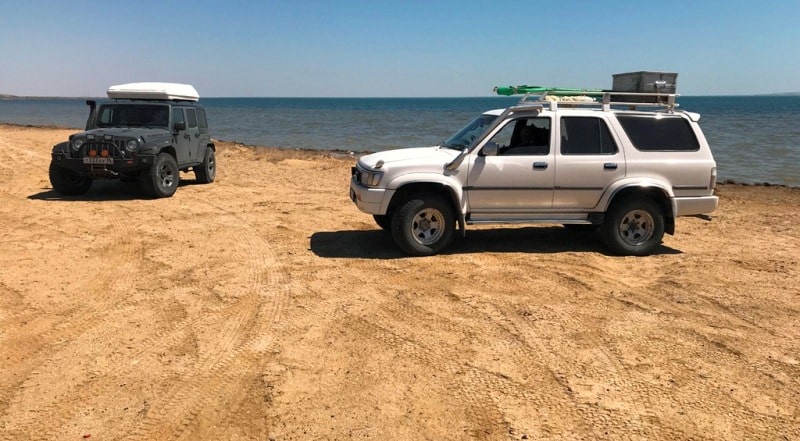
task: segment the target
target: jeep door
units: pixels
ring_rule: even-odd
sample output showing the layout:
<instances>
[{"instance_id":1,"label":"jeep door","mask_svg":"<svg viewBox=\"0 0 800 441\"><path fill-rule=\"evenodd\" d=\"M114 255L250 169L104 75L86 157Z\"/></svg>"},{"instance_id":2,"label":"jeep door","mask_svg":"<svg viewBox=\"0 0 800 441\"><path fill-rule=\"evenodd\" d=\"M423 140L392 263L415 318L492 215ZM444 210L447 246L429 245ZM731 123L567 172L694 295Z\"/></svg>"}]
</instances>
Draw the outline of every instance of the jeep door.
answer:
<instances>
[{"instance_id":1,"label":"jeep door","mask_svg":"<svg viewBox=\"0 0 800 441\"><path fill-rule=\"evenodd\" d=\"M551 146L551 119L547 117L512 118L496 132L480 151L471 155L467 183L465 190L473 218L495 215L500 218L551 208L555 175L554 158Z\"/></svg>"},{"instance_id":2,"label":"jeep door","mask_svg":"<svg viewBox=\"0 0 800 441\"><path fill-rule=\"evenodd\" d=\"M173 129L173 142L176 153L179 166L190 162L190 157L189 153L190 149L190 145L192 137L187 124L184 108L174 107L172 111ZM183 128L178 129L179 125Z\"/></svg>"},{"instance_id":3,"label":"jeep door","mask_svg":"<svg viewBox=\"0 0 800 441\"><path fill-rule=\"evenodd\" d=\"M189 141L189 150L188 155L189 157L188 162L197 162L201 160L200 155L201 133L195 108L186 108L187 132L190 136Z\"/></svg>"},{"instance_id":4,"label":"jeep door","mask_svg":"<svg viewBox=\"0 0 800 441\"><path fill-rule=\"evenodd\" d=\"M590 209L596 206L605 191L611 183L625 176L626 168L624 153L619 149L617 140L604 118L596 116L562 116L558 118L559 151L556 157L555 190L553 200L553 209Z\"/></svg>"}]
</instances>

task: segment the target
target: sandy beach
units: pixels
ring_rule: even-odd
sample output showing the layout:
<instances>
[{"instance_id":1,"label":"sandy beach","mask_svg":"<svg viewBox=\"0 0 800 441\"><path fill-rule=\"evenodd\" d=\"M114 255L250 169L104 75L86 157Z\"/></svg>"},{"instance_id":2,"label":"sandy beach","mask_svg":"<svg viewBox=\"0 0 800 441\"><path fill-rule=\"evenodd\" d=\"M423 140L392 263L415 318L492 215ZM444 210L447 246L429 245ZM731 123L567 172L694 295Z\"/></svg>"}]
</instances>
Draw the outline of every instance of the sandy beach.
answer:
<instances>
[{"instance_id":1,"label":"sandy beach","mask_svg":"<svg viewBox=\"0 0 800 441\"><path fill-rule=\"evenodd\" d=\"M416 259L401 255L369 215L359 212L348 198L349 170L355 160L321 152L246 147L228 142L217 142L218 180L210 185L195 185L193 173L186 174L174 198L146 200L134 185L111 181L98 181L86 197L62 198L52 191L47 173L51 148L75 130L0 125L0 440L91 440L522 439L800 439L800 188L719 184L720 207L712 216L680 218L656 255L642 258L610 256L592 232L569 231L559 226L473 227L443 255Z\"/></svg>"}]
</instances>

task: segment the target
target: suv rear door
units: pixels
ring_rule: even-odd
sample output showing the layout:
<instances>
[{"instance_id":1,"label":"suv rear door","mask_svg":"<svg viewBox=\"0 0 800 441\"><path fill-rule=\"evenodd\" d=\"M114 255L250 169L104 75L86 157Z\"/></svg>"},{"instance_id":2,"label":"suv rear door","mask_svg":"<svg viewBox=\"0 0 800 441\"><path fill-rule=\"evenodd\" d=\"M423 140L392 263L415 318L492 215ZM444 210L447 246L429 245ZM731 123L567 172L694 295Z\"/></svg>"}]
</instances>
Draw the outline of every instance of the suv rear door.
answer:
<instances>
[{"instance_id":1,"label":"suv rear door","mask_svg":"<svg viewBox=\"0 0 800 441\"><path fill-rule=\"evenodd\" d=\"M625 176L626 170L625 156L615 136L603 117L590 114L586 116L559 116L557 130L559 134L558 146L559 150L556 158L555 187L553 201L553 209L590 209L596 206L607 187L615 181Z\"/></svg>"}]
</instances>

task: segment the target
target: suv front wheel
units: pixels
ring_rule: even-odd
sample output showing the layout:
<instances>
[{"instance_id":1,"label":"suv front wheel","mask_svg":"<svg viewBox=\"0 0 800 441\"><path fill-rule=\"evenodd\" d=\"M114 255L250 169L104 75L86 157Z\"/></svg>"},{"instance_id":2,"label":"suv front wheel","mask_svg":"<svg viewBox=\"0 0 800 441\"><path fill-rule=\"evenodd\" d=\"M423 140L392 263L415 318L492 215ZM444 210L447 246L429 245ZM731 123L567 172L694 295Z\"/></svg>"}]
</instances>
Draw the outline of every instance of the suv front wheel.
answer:
<instances>
[{"instance_id":1,"label":"suv front wheel","mask_svg":"<svg viewBox=\"0 0 800 441\"><path fill-rule=\"evenodd\" d=\"M179 171L176 160L173 156L166 152L162 152L156 156L156 158L150 169L140 175L143 191L149 196L157 198L169 197L173 195L177 189L180 180Z\"/></svg>"},{"instance_id":2,"label":"suv front wheel","mask_svg":"<svg viewBox=\"0 0 800 441\"><path fill-rule=\"evenodd\" d=\"M606 246L613 252L620 255L627 255L642 256L651 254L660 243L664 234L664 221L663 214L659 206L651 199L643 197L622 200L614 204L607 213L604 222L601 227L601 236Z\"/></svg>"},{"instance_id":3,"label":"suv front wheel","mask_svg":"<svg viewBox=\"0 0 800 441\"><path fill-rule=\"evenodd\" d=\"M433 195L419 195L409 200L395 212L391 221L391 229L393 238L398 247L409 255L420 256L434 255L440 252L450 244L454 237L455 223L452 206L439 196Z\"/></svg>"},{"instance_id":4,"label":"suv front wheel","mask_svg":"<svg viewBox=\"0 0 800 441\"><path fill-rule=\"evenodd\" d=\"M84 195L89 189L93 182L91 178L82 176L77 173L70 170L59 167L51 162L49 169L49 177L54 190L58 193L64 196L77 195Z\"/></svg>"}]
</instances>

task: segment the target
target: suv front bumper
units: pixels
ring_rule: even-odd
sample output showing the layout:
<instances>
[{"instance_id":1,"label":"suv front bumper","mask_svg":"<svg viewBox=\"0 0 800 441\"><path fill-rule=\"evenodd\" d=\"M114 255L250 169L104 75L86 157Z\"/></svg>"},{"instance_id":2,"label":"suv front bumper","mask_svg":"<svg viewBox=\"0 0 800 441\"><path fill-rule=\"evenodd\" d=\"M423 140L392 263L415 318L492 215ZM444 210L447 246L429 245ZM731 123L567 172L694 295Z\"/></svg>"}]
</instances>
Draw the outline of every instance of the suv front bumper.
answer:
<instances>
[{"instance_id":1,"label":"suv front bumper","mask_svg":"<svg viewBox=\"0 0 800 441\"><path fill-rule=\"evenodd\" d=\"M127 175L135 174L150 167L153 163L155 159L155 155L137 155L130 158L112 158L114 162L109 164L91 163L85 163L83 157L71 158L62 153L52 153L52 163L61 168L70 170L80 175L95 178L114 178Z\"/></svg>"},{"instance_id":2,"label":"suv front bumper","mask_svg":"<svg viewBox=\"0 0 800 441\"><path fill-rule=\"evenodd\" d=\"M350 198L356 205L363 212L375 215L381 215L385 214L389 203L395 191L381 188L371 188L361 185L351 178L350 189Z\"/></svg>"}]
</instances>

